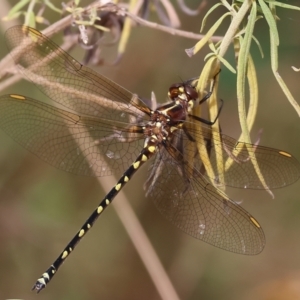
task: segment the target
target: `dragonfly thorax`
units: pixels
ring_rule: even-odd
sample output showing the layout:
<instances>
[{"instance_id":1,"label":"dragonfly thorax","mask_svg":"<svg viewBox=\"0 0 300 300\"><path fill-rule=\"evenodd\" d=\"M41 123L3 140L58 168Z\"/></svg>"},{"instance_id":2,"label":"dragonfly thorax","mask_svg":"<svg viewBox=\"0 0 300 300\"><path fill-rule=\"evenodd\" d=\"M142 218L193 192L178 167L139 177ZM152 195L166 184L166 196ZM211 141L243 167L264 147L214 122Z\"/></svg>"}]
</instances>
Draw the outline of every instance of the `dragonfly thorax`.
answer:
<instances>
[{"instance_id":1,"label":"dragonfly thorax","mask_svg":"<svg viewBox=\"0 0 300 300\"><path fill-rule=\"evenodd\" d=\"M145 136L151 138L151 139L156 141L156 143L160 143L166 140L171 133L170 119L168 115L168 114L165 113L165 111L156 110L152 112L152 114L150 120L147 124L144 129L144 132Z\"/></svg>"},{"instance_id":2,"label":"dragonfly thorax","mask_svg":"<svg viewBox=\"0 0 300 300\"><path fill-rule=\"evenodd\" d=\"M199 95L194 86L193 87L190 83L184 82L186 83L177 83L170 86L169 90L168 95L171 100L175 102L176 105L181 105L181 110L185 112L190 112L194 105L194 101L198 100ZM171 114L171 118L172 118L175 112L174 110L172 116ZM180 110L180 106L178 106L177 110Z\"/></svg>"}]
</instances>

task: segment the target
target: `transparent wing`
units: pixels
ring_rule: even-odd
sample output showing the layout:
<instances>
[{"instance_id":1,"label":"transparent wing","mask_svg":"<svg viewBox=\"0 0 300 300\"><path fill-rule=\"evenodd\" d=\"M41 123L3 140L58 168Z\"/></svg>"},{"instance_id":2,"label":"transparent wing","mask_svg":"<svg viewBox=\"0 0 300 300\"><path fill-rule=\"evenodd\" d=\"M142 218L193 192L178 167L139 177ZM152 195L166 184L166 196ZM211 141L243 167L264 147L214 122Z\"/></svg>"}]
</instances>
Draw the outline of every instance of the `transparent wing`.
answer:
<instances>
[{"instance_id":1,"label":"transparent wing","mask_svg":"<svg viewBox=\"0 0 300 300\"><path fill-rule=\"evenodd\" d=\"M24 26L14 26L6 31L5 37L7 45L16 64L20 66L21 73L33 82L41 90L54 101L82 115L89 115L95 117L99 116L103 118L122 122L125 114L131 115L135 114L143 118L144 114L141 112L149 113L149 109L138 97L107 78L82 65L52 41L40 32L32 28Z\"/></svg>"},{"instance_id":2,"label":"transparent wing","mask_svg":"<svg viewBox=\"0 0 300 300\"><path fill-rule=\"evenodd\" d=\"M179 151L171 148L163 149L158 153L148 180L145 185L147 191L147 195L151 198L161 213L171 222L186 233L198 239L228 251L243 254L254 255L259 253L263 250L265 243L264 233L259 224L249 213L233 201L222 195L195 169L182 160L183 159Z\"/></svg>"},{"instance_id":3,"label":"transparent wing","mask_svg":"<svg viewBox=\"0 0 300 300\"><path fill-rule=\"evenodd\" d=\"M215 186L220 185L217 164L222 163L225 170L227 160L231 160L232 164L225 174L225 185L241 188L249 188L264 189L248 155L255 154L262 174L269 188L278 188L294 182L299 179L300 171L300 165L298 161L285 151L254 145L246 145L222 134L220 140L212 140L212 129L203 125L199 131L188 125L190 129L175 130L171 141L162 146L154 161L145 185L146 195L152 199L159 210L166 218L189 235L220 248L233 252L252 255L260 253L266 244L264 234L257 220L240 206L229 198ZM207 174L206 163L210 163L216 177L210 179ZM199 152L207 151L209 162L201 162ZM201 141L205 143L205 147L198 149L196 141ZM219 155L223 155L223 162L218 161Z\"/></svg>"},{"instance_id":4,"label":"transparent wing","mask_svg":"<svg viewBox=\"0 0 300 300\"><path fill-rule=\"evenodd\" d=\"M217 166L221 162L217 157L223 156L223 166L225 171L224 175L225 185L238 188L261 189L265 189L257 175L256 171L250 159L250 155L255 155L261 172L269 189L283 187L293 183L299 179L300 175L300 164L293 156L285 151L280 150L257 145L253 145L240 142L229 136L222 134L219 140L212 139L212 129L202 124L201 131L189 129L188 133L190 138L185 135L181 134L183 153L187 154L194 159L195 168L199 171L206 167L199 159L199 155L195 141L205 141L206 146L202 151L206 148L209 155L209 161L214 171L215 178L211 178L212 182L219 184L219 176ZM184 151L189 148L190 153Z\"/></svg>"},{"instance_id":5,"label":"transparent wing","mask_svg":"<svg viewBox=\"0 0 300 300\"><path fill-rule=\"evenodd\" d=\"M0 98L0 128L2 129L21 145L48 163L62 170L80 175L95 176L100 176L111 175L111 169L122 174L136 158L142 148L144 136L133 132L132 127L127 122L123 123L104 119L99 117L95 118L87 116L82 116L57 108L27 97L18 95L5 95Z\"/></svg>"}]
</instances>

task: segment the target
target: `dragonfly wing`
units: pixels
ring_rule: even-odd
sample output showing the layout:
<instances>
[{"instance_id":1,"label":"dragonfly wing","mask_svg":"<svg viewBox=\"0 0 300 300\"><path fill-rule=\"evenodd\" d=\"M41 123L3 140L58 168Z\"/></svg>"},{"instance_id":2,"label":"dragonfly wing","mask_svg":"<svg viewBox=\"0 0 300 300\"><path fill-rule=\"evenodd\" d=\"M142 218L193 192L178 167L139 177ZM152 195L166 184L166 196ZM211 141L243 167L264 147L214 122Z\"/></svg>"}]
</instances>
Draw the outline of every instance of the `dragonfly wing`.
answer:
<instances>
[{"instance_id":1,"label":"dragonfly wing","mask_svg":"<svg viewBox=\"0 0 300 300\"><path fill-rule=\"evenodd\" d=\"M196 169L205 168L200 161L199 152L207 151L209 158L209 162L214 172L214 177L208 176L206 171L206 175L214 184L222 184L219 181L220 176L218 168L218 164L222 164L224 172L224 185L238 188L261 189L265 189L250 158L251 156L255 156L260 171L269 189L283 187L293 183L299 179L300 175L300 164L292 155L287 152L254 144L248 144L238 141L233 138L223 134L218 138L212 139L213 133L211 128L201 125L201 131L190 129L188 132L192 138L192 140L186 136L181 137L184 139L186 148L191 147L195 149L195 155L199 156L194 160L198 160ZM205 142L205 147L197 148L196 141ZM220 160L221 156L222 162Z\"/></svg>"},{"instance_id":2,"label":"dragonfly wing","mask_svg":"<svg viewBox=\"0 0 300 300\"><path fill-rule=\"evenodd\" d=\"M26 26L14 26L6 31L5 37L9 49L16 64L20 66L21 73L30 80L49 97L61 105L81 114L100 117L118 121L122 121L124 114L134 115L138 115L142 118L144 114L142 112L149 113L149 108L137 96L105 77L87 67L83 66L46 36L34 29Z\"/></svg>"},{"instance_id":3,"label":"dragonfly wing","mask_svg":"<svg viewBox=\"0 0 300 300\"><path fill-rule=\"evenodd\" d=\"M194 168L184 161L180 151L169 146L169 150L163 149L158 153L154 162L156 168L156 172L150 172L150 176L145 185L147 192L146 194L152 199L160 212L171 222L186 233L198 239L220 248L233 252L243 254L254 255L259 253L263 250L265 243L265 239L263 231L256 219L241 207L212 185Z\"/></svg>"},{"instance_id":4,"label":"dragonfly wing","mask_svg":"<svg viewBox=\"0 0 300 300\"><path fill-rule=\"evenodd\" d=\"M44 103L24 96L16 95L5 95L0 98L0 128L2 129L21 145L48 163L62 170L80 175L95 176L100 176L111 175L113 170L122 173L127 169L128 165L136 158L143 143L143 136L132 131L128 123L124 123L97 118L78 115Z\"/></svg>"}]
</instances>

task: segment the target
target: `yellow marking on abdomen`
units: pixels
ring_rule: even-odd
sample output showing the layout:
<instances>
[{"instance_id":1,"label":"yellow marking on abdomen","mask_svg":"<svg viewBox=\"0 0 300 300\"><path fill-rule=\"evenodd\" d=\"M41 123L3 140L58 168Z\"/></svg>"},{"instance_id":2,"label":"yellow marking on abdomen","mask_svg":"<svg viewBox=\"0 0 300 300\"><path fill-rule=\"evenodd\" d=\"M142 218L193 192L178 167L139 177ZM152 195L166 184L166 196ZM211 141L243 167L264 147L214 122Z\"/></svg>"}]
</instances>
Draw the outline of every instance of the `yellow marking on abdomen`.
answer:
<instances>
[{"instance_id":1,"label":"yellow marking on abdomen","mask_svg":"<svg viewBox=\"0 0 300 300\"><path fill-rule=\"evenodd\" d=\"M106 205L109 205L110 203L110 202L107 198L105 201Z\"/></svg>"},{"instance_id":2,"label":"yellow marking on abdomen","mask_svg":"<svg viewBox=\"0 0 300 300\"><path fill-rule=\"evenodd\" d=\"M85 234L85 230L83 229L81 229L78 235L80 237L81 237Z\"/></svg>"},{"instance_id":3,"label":"yellow marking on abdomen","mask_svg":"<svg viewBox=\"0 0 300 300\"><path fill-rule=\"evenodd\" d=\"M61 259L65 259L68 255L69 254L68 251L64 251L61 257Z\"/></svg>"},{"instance_id":4,"label":"yellow marking on abdomen","mask_svg":"<svg viewBox=\"0 0 300 300\"><path fill-rule=\"evenodd\" d=\"M100 214L103 211L103 207L102 206L98 206L97 211L98 214ZM90 226L90 225L89 225ZM90 228L90 227L89 228Z\"/></svg>"},{"instance_id":5,"label":"yellow marking on abdomen","mask_svg":"<svg viewBox=\"0 0 300 300\"><path fill-rule=\"evenodd\" d=\"M155 151L155 146L149 146L148 149L149 152L154 153Z\"/></svg>"},{"instance_id":6,"label":"yellow marking on abdomen","mask_svg":"<svg viewBox=\"0 0 300 300\"><path fill-rule=\"evenodd\" d=\"M46 286L46 282L44 278L39 278L37 281L37 282L42 284L42 285Z\"/></svg>"},{"instance_id":7,"label":"yellow marking on abdomen","mask_svg":"<svg viewBox=\"0 0 300 300\"><path fill-rule=\"evenodd\" d=\"M121 183L118 183L115 187L116 190L119 191L122 185Z\"/></svg>"},{"instance_id":8,"label":"yellow marking on abdomen","mask_svg":"<svg viewBox=\"0 0 300 300\"><path fill-rule=\"evenodd\" d=\"M133 165L134 169L138 169L140 165L140 161L137 161L133 163Z\"/></svg>"},{"instance_id":9,"label":"yellow marking on abdomen","mask_svg":"<svg viewBox=\"0 0 300 300\"><path fill-rule=\"evenodd\" d=\"M48 273L43 273L42 277L49 280L50 277Z\"/></svg>"}]
</instances>

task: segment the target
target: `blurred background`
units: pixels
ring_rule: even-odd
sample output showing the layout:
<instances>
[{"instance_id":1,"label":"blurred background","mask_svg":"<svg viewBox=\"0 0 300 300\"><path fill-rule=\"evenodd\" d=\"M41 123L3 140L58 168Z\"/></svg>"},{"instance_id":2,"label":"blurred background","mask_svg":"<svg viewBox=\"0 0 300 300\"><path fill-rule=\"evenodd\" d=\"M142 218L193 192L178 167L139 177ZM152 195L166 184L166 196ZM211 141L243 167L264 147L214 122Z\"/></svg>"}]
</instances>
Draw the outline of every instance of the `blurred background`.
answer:
<instances>
[{"instance_id":1,"label":"blurred background","mask_svg":"<svg viewBox=\"0 0 300 300\"><path fill-rule=\"evenodd\" d=\"M144 166L125 189L125 193L165 269L180 299L197 300L215 299L230 300L246 299L278 300L300 299L300 181L283 189L274 190L275 200L263 191L228 190L231 198L237 201L242 201L241 205L259 220L265 232L267 243L263 252L256 256L243 256L221 250L185 235L168 222L145 197L143 187L148 167ZM104 190L95 178L81 177L62 172L48 165L21 147L4 133L0 133L0 299L32 299L37 297L30 289L38 277L46 270L104 196ZM110 207L102 216L95 226L62 267L48 286L38 296L40 300L61 299L67 300L112 299L150 300L161 299L113 207ZM153 90L159 102L166 101L168 88L173 83L199 75L204 64L204 56L210 51L207 47L190 59L183 50L194 46L195 41L139 26L133 28L125 54L117 66L106 65L93 68L140 96L149 99ZM265 56L262 60L257 48L253 47L252 52L259 82L259 109L253 132L253 141L257 137L259 130L263 130L259 144L288 151L300 161L299 117L288 102L273 76L270 66L269 30L264 19L257 23L255 35L261 43ZM290 66L300 67L300 39L297 28L300 24L300 12L278 8L277 13L280 19L277 24L280 36L279 59L279 71L298 103L300 91L299 76ZM223 132L235 138L240 134L235 87L235 76L223 67L221 72L218 96L224 100L224 106L220 118ZM198 16L188 16L181 11L176 2L172 1L181 21L181 29L198 33L203 16L218 1L210 0ZM18 93L40 99L44 97L32 84L23 80L0 93ZM102 56L108 61L115 59L116 45L103 50ZM224 13L225 9L221 7L208 18L207 29ZM6 29L14 24L1 21L0 44L5 45L3 36ZM9 7L18 2L10 0L1 6L2 14L7 14ZM49 11L44 14L52 24L59 19L58 15ZM70 53L80 61L83 53L78 48ZM223 35L230 24L228 18L217 35ZM185 1L190 7L196 8L201 1ZM3 45L0 50L0 57L4 58L9 52ZM225 57L234 65L233 49ZM157 16L151 11L149 20L159 22ZM299 5L299 1L283 1L288 4ZM54 40L61 43L61 36L56 36ZM60 0L52 1L60 7Z\"/></svg>"}]
</instances>

